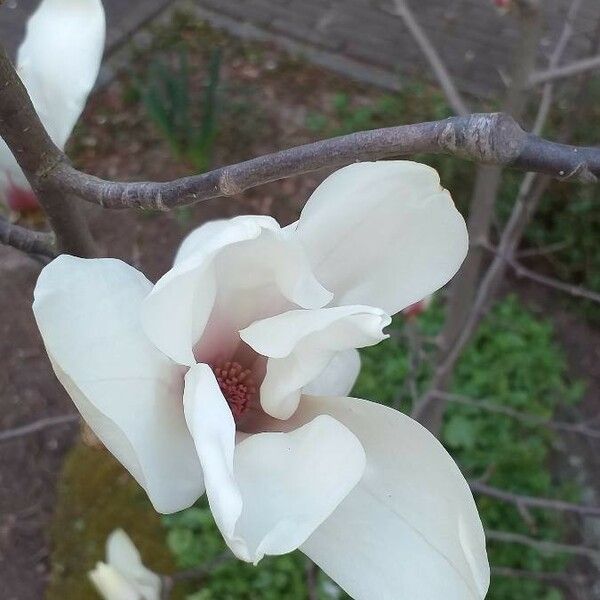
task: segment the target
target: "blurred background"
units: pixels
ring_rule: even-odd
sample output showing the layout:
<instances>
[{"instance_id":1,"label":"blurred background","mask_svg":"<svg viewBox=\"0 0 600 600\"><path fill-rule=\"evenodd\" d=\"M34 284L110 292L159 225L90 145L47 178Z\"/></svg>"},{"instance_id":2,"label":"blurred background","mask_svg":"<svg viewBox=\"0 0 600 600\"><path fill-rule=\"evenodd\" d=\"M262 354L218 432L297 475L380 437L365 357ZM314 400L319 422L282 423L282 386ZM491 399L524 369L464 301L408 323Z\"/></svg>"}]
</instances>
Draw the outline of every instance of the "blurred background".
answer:
<instances>
[{"instance_id":1,"label":"blurred background","mask_svg":"<svg viewBox=\"0 0 600 600\"><path fill-rule=\"evenodd\" d=\"M327 137L379 127L441 119L467 108L469 112L509 111L529 130L580 145L600 144L600 76L592 68L531 83L533 76L599 53L600 3L596 0L545 0L533 20L517 0L432 0L403 2L378 0L104 0L109 26L105 60L98 85L66 149L77 168L104 178L124 180L166 180ZM546 181L532 218L524 224L509 266L485 304L485 314L447 380L438 386L432 426L472 484L489 539L488 551L494 570L490 600L575 600L600 598L600 512L572 506L600 506L600 187ZM91 600L98 598L85 573L103 558L106 536L118 526L128 531L149 567L163 574L203 566L225 549L205 502L176 515L159 517L140 488L107 452L82 438L73 405L53 376L30 310L39 264L14 249L0 248L0 594L6 600ZM429 304L394 319L390 340L362 352L364 367L353 394L410 412L430 386L442 339L447 345L463 328L483 271L495 257L519 193L523 193L522 173L486 168L451 157L416 156L436 167L466 219L485 197L489 212L472 249L473 278L462 290L463 311L442 290ZM210 219L248 213L271 214L283 225L294 221L307 198L327 173L319 172L266 185L230 199L218 199L164 213L124 211L117 214L86 207L93 231L103 250L138 267L154 281L168 269L181 238L194 227ZM257 568L232 561L221 564L199 579L178 584L170 597L191 600L321 600L347 597L300 553L264 560ZM0 1L0 38L13 56L37 0ZM1 208L13 221L44 229L44 218L35 211ZM432 69L431 49L444 65Z\"/></svg>"}]
</instances>

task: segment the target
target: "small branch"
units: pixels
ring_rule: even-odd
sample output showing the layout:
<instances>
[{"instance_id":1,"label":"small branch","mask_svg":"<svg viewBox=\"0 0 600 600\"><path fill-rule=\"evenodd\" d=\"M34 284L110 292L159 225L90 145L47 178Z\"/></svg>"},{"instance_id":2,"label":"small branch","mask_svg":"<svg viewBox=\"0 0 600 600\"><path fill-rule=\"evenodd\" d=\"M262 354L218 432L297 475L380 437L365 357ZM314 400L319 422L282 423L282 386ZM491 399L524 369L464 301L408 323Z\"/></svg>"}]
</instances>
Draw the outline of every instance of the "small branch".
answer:
<instances>
[{"instance_id":1,"label":"small branch","mask_svg":"<svg viewBox=\"0 0 600 600\"><path fill-rule=\"evenodd\" d=\"M329 167L340 166L359 161L408 156L416 153L447 154L490 164L500 164L534 172L548 173L552 177L567 181L596 182L600 174L600 148L575 147L551 142L524 132L510 116L499 113L449 118L445 120L366 131L321 141L266 155L199 175L162 183L150 182L124 183L107 181L79 172L66 163L59 163L44 176L44 185L70 192L83 199L112 209L137 208L165 210L216 197L236 195L250 188L288 177Z\"/></svg>"},{"instance_id":2,"label":"small branch","mask_svg":"<svg viewBox=\"0 0 600 600\"><path fill-rule=\"evenodd\" d=\"M567 65L550 69L532 74L529 84L533 86L563 78L567 78L592 70L600 68L600 56L593 56L573 62Z\"/></svg>"},{"instance_id":3,"label":"small branch","mask_svg":"<svg viewBox=\"0 0 600 600\"><path fill-rule=\"evenodd\" d=\"M504 259L514 271L517 277L523 277L545 286L565 293L575 297L589 300L596 303L600 303L600 293L598 293L583 287L565 283L553 278L545 276L525 267L514 259Z\"/></svg>"},{"instance_id":4,"label":"small branch","mask_svg":"<svg viewBox=\"0 0 600 600\"><path fill-rule=\"evenodd\" d=\"M595 561L600 560L600 550L580 545L573 545L541 540L517 533L503 531L487 530L486 535L487 539L493 541L522 545L532 548L544 554L566 554L588 558Z\"/></svg>"},{"instance_id":5,"label":"small branch","mask_svg":"<svg viewBox=\"0 0 600 600\"><path fill-rule=\"evenodd\" d=\"M59 250L75 255L87 257L95 256L98 252L79 204L61 190L46 187L45 175L60 163L66 163L66 157L54 144L40 121L25 87L16 72L4 48L0 44L0 135L7 144L21 167L46 214L56 236Z\"/></svg>"},{"instance_id":6,"label":"small branch","mask_svg":"<svg viewBox=\"0 0 600 600\"><path fill-rule=\"evenodd\" d=\"M572 423L560 421L549 420L530 413L523 412L501 405L481 400L476 400L462 395L449 393L437 390L433 390L431 394L433 398L473 407L478 409L503 415L520 421L531 426L540 426L557 431L581 435L595 439L600 439L600 429L591 428L582 423Z\"/></svg>"},{"instance_id":7,"label":"small branch","mask_svg":"<svg viewBox=\"0 0 600 600\"><path fill-rule=\"evenodd\" d=\"M508 567L491 566L492 575L502 577L521 579L528 579L552 583L557 583L563 585L567 585L574 583L577 585L584 585L590 581L585 576L571 575L564 573L556 572L558 573L529 571L525 570L515 569Z\"/></svg>"},{"instance_id":8,"label":"small branch","mask_svg":"<svg viewBox=\"0 0 600 600\"><path fill-rule=\"evenodd\" d=\"M319 600L318 587L318 579L317 581L318 567L311 560L307 558L306 561L305 569L307 592L307 600Z\"/></svg>"},{"instance_id":9,"label":"small branch","mask_svg":"<svg viewBox=\"0 0 600 600\"><path fill-rule=\"evenodd\" d=\"M419 47L424 56L428 62L446 98L452 109L457 115L464 116L468 115L470 111L461 95L455 85L452 78L443 61L427 35L415 17L406 0L394 0L394 13L402 18L406 27Z\"/></svg>"},{"instance_id":10,"label":"small branch","mask_svg":"<svg viewBox=\"0 0 600 600\"><path fill-rule=\"evenodd\" d=\"M470 480L469 485L473 492L497 499L505 502L514 504L518 508L536 508L545 509L562 512L571 512L582 516L593 517L600 517L600 507L594 506L587 506L559 500L521 495L498 489L476 480Z\"/></svg>"},{"instance_id":11,"label":"small branch","mask_svg":"<svg viewBox=\"0 0 600 600\"><path fill-rule=\"evenodd\" d=\"M0 431L0 442L4 442L35 433L47 428L67 424L78 423L80 420L79 415L74 414L68 415L45 418L17 428Z\"/></svg>"},{"instance_id":12,"label":"small branch","mask_svg":"<svg viewBox=\"0 0 600 600\"><path fill-rule=\"evenodd\" d=\"M563 55L574 32L574 24L583 2L583 0L573 0L570 7L561 33L549 61L548 68L553 69L558 67L562 59ZM554 83L551 81L544 84L542 95L538 111L532 131L535 135L540 135L549 115L552 104L554 89Z\"/></svg>"},{"instance_id":13,"label":"small branch","mask_svg":"<svg viewBox=\"0 0 600 600\"><path fill-rule=\"evenodd\" d=\"M13 247L28 254L46 257L51 259L56 257L57 253L53 246L54 242L54 236L49 233L39 232L30 230L15 224L10 223L7 219L0 217L0 243Z\"/></svg>"}]
</instances>

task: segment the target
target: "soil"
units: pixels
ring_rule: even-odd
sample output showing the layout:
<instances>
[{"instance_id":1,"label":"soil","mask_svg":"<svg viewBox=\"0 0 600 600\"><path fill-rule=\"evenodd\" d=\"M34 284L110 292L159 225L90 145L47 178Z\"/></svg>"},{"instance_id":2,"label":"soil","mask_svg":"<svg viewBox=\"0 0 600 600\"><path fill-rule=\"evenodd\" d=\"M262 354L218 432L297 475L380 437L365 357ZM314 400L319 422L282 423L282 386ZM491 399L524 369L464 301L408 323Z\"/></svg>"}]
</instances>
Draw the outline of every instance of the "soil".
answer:
<instances>
[{"instance_id":1,"label":"soil","mask_svg":"<svg viewBox=\"0 0 600 600\"><path fill-rule=\"evenodd\" d=\"M318 138L306 127L308 111L330 108L334 89L367 98L378 93L348 82L321 69L292 60L269 46L244 44L197 25L181 21L174 30L189 44L191 72L202 73L214 45L226 45L223 78L228 95L213 163L217 166ZM65 455L77 437L77 426L69 423L0 444L0 579L5 600L33 600L42 598L49 574L48 529L54 507L57 479ZM154 281L169 267L177 245L189 230L207 220L247 213L271 214L283 225L295 220L304 201L325 174L316 173L257 188L235 198L210 201L169 213L111 212L92 207L87 208L93 231L107 255L119 257L140 269ZM0 247L0 432L49 416L73 413L73 406L53 376L31 313L32 292L40 266L14 250ZM175 154L147 117L132 78L126 74L92 98L75 134L69 152L77 166L100 177L125 180L146 179L165 180L184 175L195 169ZM597 353L599 335L581 320L557 308L551 311L567 353L573 358L573 369L590 382L589 410L593 412L600 387ZM165 31L158 33L153 51L171 47L174 34ZM144 54L135 58L143 73L148 61ZM193 77L193 90L201 90L202 77ZM168 60L176 60L176 54L171 53Z\"/></svg>"}]
</instances>

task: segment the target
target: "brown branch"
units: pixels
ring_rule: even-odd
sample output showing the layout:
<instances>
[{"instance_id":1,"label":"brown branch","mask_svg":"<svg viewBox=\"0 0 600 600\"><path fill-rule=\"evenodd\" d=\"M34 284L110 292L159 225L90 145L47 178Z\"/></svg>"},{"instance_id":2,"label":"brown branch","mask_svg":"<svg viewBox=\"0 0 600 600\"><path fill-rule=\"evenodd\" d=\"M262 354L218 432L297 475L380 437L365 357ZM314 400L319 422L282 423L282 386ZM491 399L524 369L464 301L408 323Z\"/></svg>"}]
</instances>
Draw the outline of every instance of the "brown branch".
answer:
<instances>
[{"instance_id":1,"label":"brown branch","mask_svg":"<svg viewBox=\"0 0 600 600\"><path fill-rule=\"evenodd\" d=\"M407 125L362 132L305 145L264 156L202 174L162 183L150 182L124 183L104 181L78 171L69 164L64 156L52 143L32 107L26 91L5 54L0 51L0 134L8 144L51 217L60 241L81 228L56 214L65 201L64 194L70 193L83 199L110 208L134 207L156 209L167 209L211 198L235 195L249 188L287 177L327 167L339 166L362 160L372 160L423 153L448 154L484 163L505 165L520 169L543 172L560 179L595 182L600 174L600 149L568 146L551 142L525 132L511 117L501 114L478 114L413 125ZM54 191L56 198L45 200L50 191Z\"/></svg>"},{"instance_id":2,"label":"brown branch","mask_svg":"<svg viewBox=\"0 0 600 600\"><path fill-rule=\"evenodd\" d=\"M589 584L591 580L581 575L571 575L567 573L555 572L556 573L530 571L512 568L508 567L492 566L491 571L493 576L505 577L519 579L529 579L568 586L572 584L581 585Z\"/></svg>"},{"instance_id":3,"label":"brown branch","mask_svg":"<svg viewBox=\"0 0 600 600\"><path fill-rule=\"evenodd\" d=\"M164 210L222 196L232 196L254 187L280 179L328 167L342 166L353 162L412 155L418 153L447 154L490 164L500 164L525 170L546 173L561 180L595 182L600 175L600 148L575 147L551 142L524 132L512 118L506 115L496 113L454 117L439 121L360 132L297 147L267 155L198 175L163 183L149 182L122 183L105 181L79 172L66 163L59 163L45 175L43 181L46 186L70 192L85 200L113 209L140 208Z\"/></svg>"},{"instance_id":4,"label":"brown branch","mask_svg":"<svg viewBox=\"0 0 600 600\"><path fill-rule=\"evenodd\" d=\"M511 503L518 507L546 509L563 512L571 512L582 516L595 517L600 517L600 507L596 506L587 506L559 500L521 495L513 493L490 486L482 482L470 479L469 484L473 492L500 500L504 502Z\"/></svg>"},{"instance_id":5,"label":"brown branch","mask_svg":"<svg viewBox=\"0 0 600 600\"><path fill-rule=\"evenodd\" d=\"M586 288L566 283L556 279L543 275L525 267L514 259L505 258L505 260L514 271L517 277L523 277L545 286L568 294L575 297L589 300L593 302L600 303L600 293L595 292Z\"/></svg>"},{"instance_id":6,"label":"brown branch","mask_svg":"<svg viewBox=\"0 0 600 600\"><path fill-rule=\"evenodd\" d=\"M0 44L0 135L7 144L24 172L49 220L56 237L59 250L81 256L97 256L96 247L79 204L71 198L62 190L46 186L45 176L58 164L65 164L66 160L65 156L54 144L42 124L23 85L3 47Z\"/></svg>"},{"instance_id":7,"label":"brown branch","mask_svg":"<svg viewBox=\"0 0 600 600\"><path fill-rule=\"evenodd\" d=\"M477 400L458 394L449 393L437 390L431 392L432 397L442 400L476 408L482 410L506 416L522 422L527 425L545 427L552 430L581 435L594 439L600 439L600 429L596 429L588 426L583 423L573 423L546 419L533 414L520 411L498 404L482 400Z\"/></svg>"},{"instance_id":8,"label":"brown branch","mask_svg":"<svg viewBox=\"0 0 600 600\"><path fill-rule=\"evenodd\" d=\"M600 56L593 56L570 63L561 67L552 68L541 72L534 73L529 80L530 85L533 86L563 78L568 78L592 70L600 68Z\"/></svg>"},{"instance_id":9,"label":"brown branch","mask_svg":"<svg viewBox=\"0 0 600 600\"><path fill-rule=\"evenodd\" d=\"M404 23L429 64L448 102L454 113L461 116L466 116L471 112L468 108L464 100L455 85L452 78L440 56L416 18L415 17L406 0L394 0L394 13L402 18Z\"/></svg>"},{"instance_id":10,"label":"brown branch","mask_svg":"<svg viewBox=\"0 0 600 600\"><path fill-rule=\"evenodd\" d=\"M487 530L486 535L487 539L493 541L522 545L535 549L544 554L566 554L588 558L595 561L600 560L600 550L580 545L574 545L541 540L517 533L503 531Z\"/></svg>"},{"instance_id":11,"label":"brown branch","mask_svg":"<svg viewBox=\"0 0 600 600\"><path fill-rule=\"evenodd\" d=\"M17 428L0 431L0 442L4 442L35 433L50 427L80 422L79 415L74 414L68 415L45 418Z\"/></svg>"},{"instance_id":12,"label":"brown branch","mask_svg":"<svg viewBox=\"0 0 600 600\"><path fill-rule=\"evenodd\" d=\"M553 69L557 68L561 61L564 53L574 33L574 24L583 2L583 0L573 0L567 14L563 28L548 62L548 68ZM538 111L532 131L537 135L541 134L550 112L554 93L554 83L550 81L544 84Z\"/></svg>"},{"instance_id":13,"label":"brown branch","mask_svg":"<svg viewBox=\"0 0 600 600\"><path fill-rule=\"evenodd\" d=\"M49 258L53 258L58 254L53 246L54 242L54 236L48 233L33 231L12 223L0 216L0 243L13 247L25 253Z\"/></svg>"}]
</instances>

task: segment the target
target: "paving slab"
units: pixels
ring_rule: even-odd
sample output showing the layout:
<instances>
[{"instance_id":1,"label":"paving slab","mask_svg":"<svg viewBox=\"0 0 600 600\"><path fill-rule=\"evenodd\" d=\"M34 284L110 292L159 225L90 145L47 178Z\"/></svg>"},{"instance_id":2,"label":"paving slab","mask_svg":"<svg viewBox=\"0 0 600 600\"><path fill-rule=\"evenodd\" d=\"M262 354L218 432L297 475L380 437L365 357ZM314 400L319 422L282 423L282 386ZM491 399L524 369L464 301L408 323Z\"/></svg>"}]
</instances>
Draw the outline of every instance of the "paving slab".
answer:
<instances>
[{"instance_id":1,"label":"paving slab","mask_svg":"<svg viewBox=\"0 0 600 600\"><path fill-rule=\"evenodd\" d=\"M354 78L389 88L398 88L409 78L427 76L430 70L401 19L390 12L391 0L103 0L108 18L107 56L112 54L152 17L175 7L190 9L213 24L245 38L271 40L287 50ZM502 90L510 64L511 50L519 34L513 19L500 14L489 0L409 0L415 14L446 62L460 89L477 96L492 96ZM13 54L23 34L24 22L40 0L0 0L0 39ZM591 38L597 35L600 18L600 0L584 0L567 57L580 56L586 52ZM546 27L541 47L541 59L550 52L563 24L571 0L545 0Z\"/></svg>"},{"instance_id":2,"label":"paving slab","mask_svg":"<svg viewBox=\"0 0 600 600\"><path fill-rule=\"evenodd\" d=\"M107 16L107 40L106 51L108 55L128 40L131 35L148 21L172 4L173 0L103 0ZM24 27L28 17L38 5L41 0L5 0L0 2L0 40L13 57L24 34Z\"/></svg>"}]
</instances>

